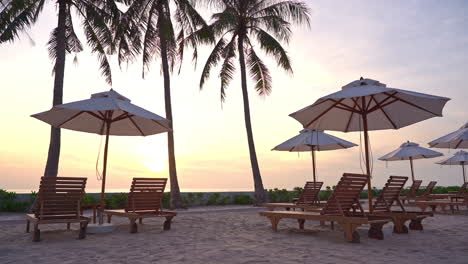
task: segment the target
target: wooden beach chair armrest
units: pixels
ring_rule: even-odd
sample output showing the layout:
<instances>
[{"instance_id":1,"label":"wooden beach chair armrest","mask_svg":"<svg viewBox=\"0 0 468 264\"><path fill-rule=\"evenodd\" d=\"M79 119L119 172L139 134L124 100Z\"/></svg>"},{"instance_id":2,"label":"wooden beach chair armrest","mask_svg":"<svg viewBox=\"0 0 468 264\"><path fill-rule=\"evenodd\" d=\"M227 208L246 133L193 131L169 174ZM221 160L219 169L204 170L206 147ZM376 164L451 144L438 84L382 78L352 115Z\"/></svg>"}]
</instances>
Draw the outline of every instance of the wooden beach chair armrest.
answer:
<instances>
[{"instance_id":1,"label":"wooden beach chair armrest","mask_svg":"<svg viewBox=\"0 0 468 264\"><path fill-rule=\"evenodd\" d=\"M390 218L382 218L384 219L380 219L370 220L367 222L370 224L385 224L392 221L392 219Z\"/></svg>"}]
</instances>

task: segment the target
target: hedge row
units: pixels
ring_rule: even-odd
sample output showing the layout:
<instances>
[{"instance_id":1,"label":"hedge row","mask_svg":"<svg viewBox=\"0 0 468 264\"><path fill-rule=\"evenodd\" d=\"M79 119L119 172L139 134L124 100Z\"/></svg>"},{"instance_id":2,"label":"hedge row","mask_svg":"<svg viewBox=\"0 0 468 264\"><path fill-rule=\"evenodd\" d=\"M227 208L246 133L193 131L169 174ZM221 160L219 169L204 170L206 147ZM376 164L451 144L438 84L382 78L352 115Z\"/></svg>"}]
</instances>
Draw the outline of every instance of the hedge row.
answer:
<instances>
[{"instance_id":1,"label":"hedge row","mask_svg":"<svg viewBox=\"0 0 468 264\"><path fill-rule=\"evenodd\" d=\"M250 195L244 194L229 196L223 195L219 193L208 194L204 193L189 193L183 196L183 201L185 206L188 207L210 205L229 205L227 204L244 205L253 204L254 201ZM36 198L37 194L33 192L30 197L30 200L21 202L17 201L17 194L13 192L8 192L4 190L0 189L0 212L26 212ZM303 189L299 187L295 187L292 192L285 189L272 189L266 190L269 196L270 202L291 202L295 198L299 197ZM127 198L127 194L125 193L106 195L106 208L115 209L125 208ZM451 186L449 187L436 187L432 193L446 193L456 191L461 187ZM326 200L332 192L335 186L327 186L326 189L321 191L319 195L321 200ZM98 200L90 195L85 195L83 203L85 205L97 204ZM169 208L169 193L165 193L163 197L163 208ZM368 197L367 190L361 193L360 199L364 199ZM380 190L373 188L373 195L376 196L379 194ZM403 194L407 193L409 189L404 189Z\"/></svg>"}]
</instances>

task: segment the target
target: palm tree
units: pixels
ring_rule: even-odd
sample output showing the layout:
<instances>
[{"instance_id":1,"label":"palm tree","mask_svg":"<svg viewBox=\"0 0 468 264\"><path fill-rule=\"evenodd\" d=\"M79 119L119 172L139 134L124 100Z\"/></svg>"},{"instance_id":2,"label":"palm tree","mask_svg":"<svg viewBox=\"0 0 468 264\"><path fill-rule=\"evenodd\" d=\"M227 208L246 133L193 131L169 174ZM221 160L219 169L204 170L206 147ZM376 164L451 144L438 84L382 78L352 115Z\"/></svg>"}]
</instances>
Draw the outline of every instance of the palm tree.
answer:
<instances>
[{"instance_id":1,"label":"palm tree","mask_svg":"<svg viewBox=\"0 0 468 264\"><path fill-rule=\"evenodd\" d=\"M66 55L83 51L83 46L76 34L74 24L72 17L72 13L76 15L80 19L88 44L91 48L93 53L97 53L100 64L101 73L110 85L112 80L110 65L106 53L111 52L112 35L109 27L111 16L111 12L119 12L113 1L85 0L55 0L58 11L58 19L57 26L52 31L48 43L49 57L56 62L53 69L54 77L53 100L53 105L62 104L64 76ZM37 20L46 2L45 0L0 0L0 44L7 42L11 42L20 37L20 32L26 32ZM51 134L47 161L45 169L44 176L57 176L59 162L61 138L60 129L51 127ZM119 17L115 13L113 17Z\"/></svg>"},{"instance_id":2,"label":"palm tree","mask_svg":"<svg viewBox=\"0 0 468 264\"><path fill-rule=\"evenodd\" d=\"M160 59L164 83L165 106L166 118L171 120L171 129L174 126L171 99L170 76L173 71L175 64L182 61L185 46L191 46L194 50L194 55L193 59L196 60L196 50L198 43L197 39L186 40L186 36L198 32L201 34L200 28L208 28L205 22L195 8L195 0L129 0L128 8L121 20L117 29L115 43L118 53L119 63L126 61L132 61L141 53L143 66L142 72L143 78L153 60ZM181 198L177 175L174 144L174 131L168 132L168 153L171 197L170 202L171 208L180 208L184 206ZM177 33L174 26L178 27ZM171 13L171 7L175 8Z\"/></svg>"},{"instance_id":3,"label":"palm tree","mask_svg":"<svg viewBox=\"0 0 468 264\"><path fill-rule=\"evenodd\" d=\"M256 45L268 55L272 56L276 61L278 66L288 72L292 73L291 61L283 47L281 46L280 41L288 42L291 36L291 23L309 25L309 10L304 2L296 1L259 0L211 0L210 3L222 11L212 15L212 22L209 27L218 41L208 58L201 75L200 88L203 88L205 82L209 77L212 68L222 61L219 74L221 93L221 102L225 101L225 90L234 76L235 70L234 60L238 57L241 74L241 84L244 106L244 115L250 155L251 165L255 188L255 198L257 203L264 202L266 198L256 154L251 123L246 71L249 70L250 76L254 82L257 93L262 96L270 95L272 87L272 80L269 69L257 54L255 49Z\"/></svg>"}]
</instances>

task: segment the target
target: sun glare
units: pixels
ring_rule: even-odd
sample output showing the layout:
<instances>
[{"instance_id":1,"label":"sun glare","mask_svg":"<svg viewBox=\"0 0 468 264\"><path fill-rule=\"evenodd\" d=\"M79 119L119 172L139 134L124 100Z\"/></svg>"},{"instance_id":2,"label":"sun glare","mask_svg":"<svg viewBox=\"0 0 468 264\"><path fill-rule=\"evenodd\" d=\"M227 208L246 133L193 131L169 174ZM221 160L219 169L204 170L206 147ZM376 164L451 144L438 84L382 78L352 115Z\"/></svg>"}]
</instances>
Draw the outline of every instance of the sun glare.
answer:
<instances>
[{"instance_id":1,"label":"sun glare","mask_svg":"<svg viewBox=\"0 0 468 264\"><path fill-rule=\"evenodd\" d=\"M145 167L149 169L152 172L161 172L165 170L166 168L166 164L165 160L164 160L153 158L153 159L145 161L144 163Z\"/></svg>"},{"instance_id":2,"label":"sun glare","mask_svg":"<svg viewBox=\"0 0 468 264\"><path fill-rule=\"evenodd\" d=\"M141 157L142 163L146 168L152 172L161 172L167 169L167 154L166 149L162 147L158 144L143 144L138 150Z\"/></svg>"}]
</instances>

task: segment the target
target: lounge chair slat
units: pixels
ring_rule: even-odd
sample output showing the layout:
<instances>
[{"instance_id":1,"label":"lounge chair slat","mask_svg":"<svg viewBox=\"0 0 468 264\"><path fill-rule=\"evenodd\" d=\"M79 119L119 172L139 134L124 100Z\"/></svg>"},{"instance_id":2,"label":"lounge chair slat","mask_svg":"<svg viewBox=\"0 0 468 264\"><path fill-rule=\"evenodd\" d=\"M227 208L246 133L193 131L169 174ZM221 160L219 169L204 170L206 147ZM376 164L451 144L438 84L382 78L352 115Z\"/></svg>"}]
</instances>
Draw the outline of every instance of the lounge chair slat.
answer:
<instances>
[{"instance_id":1,"label":"lounge chair slat","mask_svg":"<svg viewBox=\"0 0 468 264\"><path fill-rule=\"evenodd\" d=\"M130 221L130 232L134 234L137 230L136 219L140 219L150 217L166 217L166 221L164 224L164 230L170 229L171 220L177 214L174 212L162 211L162 199L167 181L167 178L133 178L128 196L127 205L124 210L105 210L104 212L108 217L108 221L110 222L112 216L118 216L127 217Z\"/></svg>"}]
</instances>

